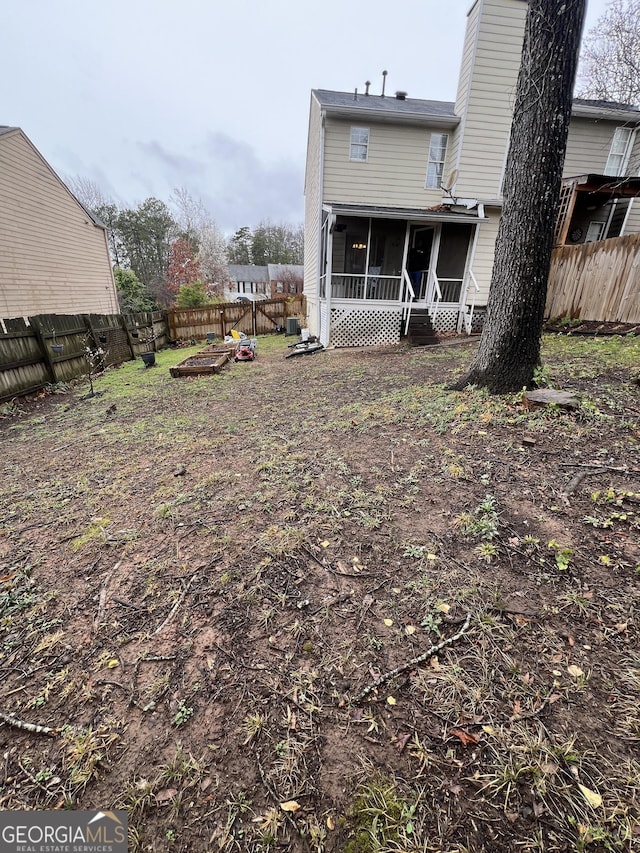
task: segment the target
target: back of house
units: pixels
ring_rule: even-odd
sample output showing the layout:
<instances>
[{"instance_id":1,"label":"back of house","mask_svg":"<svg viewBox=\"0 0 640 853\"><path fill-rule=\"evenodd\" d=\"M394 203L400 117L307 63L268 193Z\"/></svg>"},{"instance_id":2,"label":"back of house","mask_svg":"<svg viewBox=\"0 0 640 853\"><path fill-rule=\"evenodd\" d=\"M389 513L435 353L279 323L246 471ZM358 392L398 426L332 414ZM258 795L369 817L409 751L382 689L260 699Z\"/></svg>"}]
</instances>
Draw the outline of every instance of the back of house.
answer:
<instances>
[{"instance_id":1,"label":"back of house","mask_svg":"<svg viewBox=\"0 0 640 853\"><path fill-rule=\"evenodd\" d=\"M394 343L418 324L441 332L479 329L486 309L498 226L503 201L502 188L527 9L526 0L476 0L469 12L455 103L411 98L401 91L391 95L313 90L311 96L305 186L305 254L304 291L307 298L309 328L325 345L346 346ZM564 173L567 178L591 173L616 178L640 161L639 111L631 106L581 100L574 103ZM640 231L640 200L614 197L609 180L597 210L571 209L587 219L567 230L576 241Z\"/></svg>"}]
</instances>

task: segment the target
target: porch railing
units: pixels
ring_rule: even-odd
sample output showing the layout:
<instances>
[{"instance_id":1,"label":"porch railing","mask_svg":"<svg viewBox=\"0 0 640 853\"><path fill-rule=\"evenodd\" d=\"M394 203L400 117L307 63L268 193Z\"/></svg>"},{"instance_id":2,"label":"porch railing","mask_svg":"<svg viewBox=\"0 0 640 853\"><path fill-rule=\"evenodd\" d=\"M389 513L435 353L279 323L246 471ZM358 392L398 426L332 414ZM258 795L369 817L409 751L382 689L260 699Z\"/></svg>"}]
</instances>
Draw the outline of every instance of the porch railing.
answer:
<instances>
[{"instance_id":1,"label":"porch railing","mask_svg":"<svg viewBox=\"0 0 640 853\"><path fill-rule=\"evenodd\" d=\"M412 304L416 296L411 279L406 269L403 269L403 281L405 293L403 300L403 313L404 335L406 336L408 333Z\"/></svg>"},{"instance_id":2,"label":"porch railing","mask_svg":"<svg viewBox=\"0 0 640 853\"><path fill-rule=\"evenodd\" d=\"M472 297L469 305L469 309L467 312L465 305L461 309L461 318L465 327L466 333L470 335L472 330L473 316L475 306L475 302L480 289L474 274L470 268L467 275L468 280L465 296L465 300L466 300L470 285L473 285Z\"/></svg>"},{"instance_id":3,"label":"porch railing","mask_svg":"<svg viewBox=\"0 0 640 853\"><path fill-rule=\"evenodd\" d=\"M402 301L402 276L361 275L334 273L331 277L332 296L336 298L366 300Z\"/></svg>"}]
</instances>

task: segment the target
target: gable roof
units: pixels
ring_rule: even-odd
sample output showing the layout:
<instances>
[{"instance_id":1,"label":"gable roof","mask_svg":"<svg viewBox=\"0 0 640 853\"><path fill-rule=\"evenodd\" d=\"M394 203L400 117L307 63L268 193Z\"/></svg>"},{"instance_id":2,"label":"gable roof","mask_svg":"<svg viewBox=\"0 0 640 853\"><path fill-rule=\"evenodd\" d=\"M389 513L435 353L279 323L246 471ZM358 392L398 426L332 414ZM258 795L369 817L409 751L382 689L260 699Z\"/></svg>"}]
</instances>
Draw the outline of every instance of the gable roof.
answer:
<instances>
[{"instance_id":1,"label":"gable roof","mask_svg":"<svg viewBox=\"0 0 640 853\"><path fill-rule=\"evenodd\" d=\"M460 119L455 113L455 104L451 102L418 99L405 97L357 94L320 89L313 89L312 95L328 115L341 116L346 118L373 119L398 123L442 125L452 127L459 123Z\"/></svg>"},{"instance_id":2,"label":"gable roof","mask_svg":"<svg viewBox=\"0 0 640 853\"><path fill-rule=\"evenodd\" d=\"M230 279L236 282L264 282L268 281L267 266L247 265L229 265L228 270Z\"/></svg>"},{"instance_id":3,"label":"gable roof","mask_svg":"<svg viewBox=\"0 0 640 853\"><path fill-rule=\"evenodd\" d=\"M270 263L267 265L269 278L270 281L279 281L283 275L287 276L288 275L300 277L302 280L304 273L304 265L282 264L272 264Z\"/></svg>"}]
</instances>

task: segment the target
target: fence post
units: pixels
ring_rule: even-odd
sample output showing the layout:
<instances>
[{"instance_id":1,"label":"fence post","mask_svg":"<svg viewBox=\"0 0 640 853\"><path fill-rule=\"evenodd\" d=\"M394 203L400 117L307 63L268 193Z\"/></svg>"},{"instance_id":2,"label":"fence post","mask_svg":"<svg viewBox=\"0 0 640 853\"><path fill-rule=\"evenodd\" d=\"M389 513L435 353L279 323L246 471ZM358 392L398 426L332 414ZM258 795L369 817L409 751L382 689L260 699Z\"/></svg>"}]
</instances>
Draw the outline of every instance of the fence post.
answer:
<instances>
[{"instance_id":1,"label":"fence post","mask_svg":"<svg viewBox=\"0 0 640 853\"><path fill-rule=\"evenodd\" d=\"M256 337L257 333L257 303L253 300L251 304L252 310L252 336Z\"/></svg>"}]
</instances>

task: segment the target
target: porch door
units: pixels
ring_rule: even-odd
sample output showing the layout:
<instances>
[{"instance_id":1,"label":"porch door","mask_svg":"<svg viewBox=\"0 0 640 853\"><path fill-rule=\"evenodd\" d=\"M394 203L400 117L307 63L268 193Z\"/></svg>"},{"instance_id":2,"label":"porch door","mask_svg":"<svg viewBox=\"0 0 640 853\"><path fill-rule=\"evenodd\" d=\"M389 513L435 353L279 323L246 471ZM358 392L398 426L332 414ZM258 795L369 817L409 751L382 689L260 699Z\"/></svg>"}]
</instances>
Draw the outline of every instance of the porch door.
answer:
<instances>
[{"instance_id":1,"label":"porch door","mask_svg":"<svg viewBox=\"0 0 640 853\"><path fill-rule=\"evenodd\" d=\"M441 290L443 303L457 304L460 302L462 290L473 233L473 226L469 224L443 223L441 232L436 271Z\"/></svg>"},{"instance_id":2,"label":"porch door","mask_svg":"<svg viewBox=\"0 0 640 853\"><path fill-rule=\"evenodd\" d=\"M415 294L416 301L426 302L429 283L429 272L431 268L433 250L437 226L431 225L411 225L409 250L407 258L407 271L411 279Z\"/></svg>"}]
</instances>

